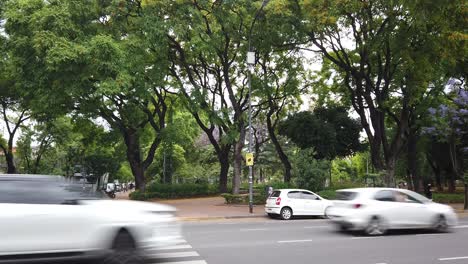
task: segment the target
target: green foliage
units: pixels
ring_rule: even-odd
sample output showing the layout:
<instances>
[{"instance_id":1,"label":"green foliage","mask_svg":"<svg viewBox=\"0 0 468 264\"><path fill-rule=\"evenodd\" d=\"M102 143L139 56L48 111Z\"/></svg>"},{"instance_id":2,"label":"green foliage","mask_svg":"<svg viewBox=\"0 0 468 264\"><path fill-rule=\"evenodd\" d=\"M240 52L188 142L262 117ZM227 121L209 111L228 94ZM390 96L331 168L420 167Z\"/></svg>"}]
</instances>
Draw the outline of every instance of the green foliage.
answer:
<instances>
[{"instance_id":1,"label":"green foliage","mask_svg":"<svg viewBox=\"0 0 468 264\"><path fill-rule=\"evenodd\" d=\"M147 196L142 192L138 190L137 190L133 191L133 192L129 194L129 198L132 200L137 200L142 201L147 200Z\"/></svg>"},{"instance_id":2,"label":"green foliage","mask_svg":"<svg viewBox=\"0 0 468 264\"><path fill-rule=\"evenodd\" d=\"M433 192L433 201L440 203L464 203L464 193L439 193L435 192L434 194Z\"/></svg>"},{"instance_id":3,"label":"green foliage","mask_svg":"<svg viewBox=\"0 0 468 264\"><path fill-rule=\"evenodd\" d=\"M146 191L146 195L147 199L152 198L170 199L177 198L187 198L207 196L218 194L218 190L217 186L213 185L205 184L165 184L153 183L148 186Z\"/></svg>"},{"instance_id":4,"label":"green foliage","mask_svg":"<svg viewBox=\"0 0 468 264\"><path fill-rule=\"evenodd\" d=\"M249 204L249 196L244 194L235 194L225 193L220 195L225 199L225 203L228 204ZM264 204L266 200L266 196L261 194L255 193L253 195L253 204L257 205Z\"/></svg>"},{"instance_id":5,"label":"green foliage","mask_svg":"<svg viewBox=\"0 0 468 264\"><path fill-rule=\"evenodd\" d=\"M343 107L332 106L327 108L319 107L312 112L300 112L292 115L286 120L281 123L279 129L280 133L287 136L301 148L314 148L315 152L314 157L318 159L327 159L331 160L338 156L342 157L350 155L362 149L362 146L359 140L361 128L358 120L353 119L348 116L347 109Z\"/></svg>"},{"instance_id":6,"label":"green foliage","mask_svg":"<svg viewBox=\"0 0 468 264\"><path fill-rule=\"evenodd\" d=\"M314 158L314 151L310 149L300 150L295 159L293 169L294 175L296 178L296 185L300 188L307 189L313 191L318 191L324 188L325 181L329 176L329 161L324 161L318 160Z\"/></svg>"}]
</instances>

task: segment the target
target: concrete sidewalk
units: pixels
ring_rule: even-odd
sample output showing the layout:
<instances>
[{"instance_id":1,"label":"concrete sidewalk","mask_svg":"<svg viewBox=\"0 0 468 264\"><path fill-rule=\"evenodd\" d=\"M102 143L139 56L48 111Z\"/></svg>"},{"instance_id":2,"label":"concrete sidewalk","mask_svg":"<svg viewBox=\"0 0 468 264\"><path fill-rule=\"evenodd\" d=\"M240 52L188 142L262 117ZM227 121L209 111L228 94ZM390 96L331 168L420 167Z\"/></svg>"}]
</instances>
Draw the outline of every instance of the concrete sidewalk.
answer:
<instances>
[{"instance_id":1,"label":"concrete sidewalk","mask_svg":"<svg viewBox=\"0 0 468 264\"><path fill-rule=\"evenodd\" d=\"M254 214L250 214L248 205L229 205L225 204L225 199L222 197L209 197L205 198L178 199L172 200L151 200L151 201L169 205L176 207L178 211L177 214L180 219L188 221L191 220L206 220L223 219L246 218L266 217L264 209L264 205L254 205Z\"/></svg>"}]
</instances>

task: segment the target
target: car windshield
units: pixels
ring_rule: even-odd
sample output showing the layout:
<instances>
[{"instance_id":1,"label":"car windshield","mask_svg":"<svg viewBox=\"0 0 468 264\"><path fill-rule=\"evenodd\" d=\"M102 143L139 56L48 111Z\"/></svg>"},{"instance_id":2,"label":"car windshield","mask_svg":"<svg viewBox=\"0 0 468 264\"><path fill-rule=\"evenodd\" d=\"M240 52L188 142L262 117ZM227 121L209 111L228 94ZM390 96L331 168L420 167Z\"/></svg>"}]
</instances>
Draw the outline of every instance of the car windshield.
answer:
<instances>
[{"instance_id":1,"label":"car windshield","mask_svg":"<svg viewBox=\"0 0 468 264\"><path fill-rule=\"evenodd\" d=\"M412 191L407 190L407 191L404 192L408 193L406 194L414 198L423 203L428 203L432 202L431 200L420 194Z\"/></svg>"},{"instance_id":2,"label":"car windshield","mask_svg":"<svg viewBox=\"0 0 468 264\"><path fill-rule=\"evenodd\" d=\"M353 200L357 197L358 193L357 192L345 191L337 191L336 196L336 200Z\"/></svg>"},{"instance_id":3,"label":"car windshield","mask_svg":"<svg viewBox=\"0 0 468 264\"><path fill-rule=\"evenodd\" d=\"M270 197L274 197L275 198L280 196L281 192L282 191L274 191L271 195Z\"/></svg>"}]
</instances>

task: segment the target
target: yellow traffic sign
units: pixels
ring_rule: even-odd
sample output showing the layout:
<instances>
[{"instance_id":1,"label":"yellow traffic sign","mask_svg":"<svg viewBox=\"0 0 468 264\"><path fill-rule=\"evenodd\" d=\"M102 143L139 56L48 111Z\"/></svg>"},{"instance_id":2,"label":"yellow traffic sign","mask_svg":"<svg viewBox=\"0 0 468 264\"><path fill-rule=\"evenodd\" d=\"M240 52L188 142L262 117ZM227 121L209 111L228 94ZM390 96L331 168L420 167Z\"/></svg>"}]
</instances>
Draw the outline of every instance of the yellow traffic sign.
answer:
<instances>
[{"instance_id":1,"label":"yellow traffic sign","mask_svg":"<svg viewBox=\"0 0 468 264\"><path fill-rule=\"evenodd\" d=\"M249 166L253 166L254 164L254 158L253 153L246 153L246 165Z\"/></svg>"}]
</instances>

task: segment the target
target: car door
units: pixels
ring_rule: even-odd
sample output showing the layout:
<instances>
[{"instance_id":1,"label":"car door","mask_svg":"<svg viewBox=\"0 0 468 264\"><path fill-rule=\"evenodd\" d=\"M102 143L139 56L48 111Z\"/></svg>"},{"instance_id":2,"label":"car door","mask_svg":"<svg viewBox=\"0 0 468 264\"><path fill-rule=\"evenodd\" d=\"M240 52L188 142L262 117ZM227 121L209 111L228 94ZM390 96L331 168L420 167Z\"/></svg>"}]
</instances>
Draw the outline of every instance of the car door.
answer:
<instances>
[{"instance_id":1,"label":"car door","mask_svg":"<svg viewBox=\"0 0 468 264\"><path fill-rule=\"evenodd\" d=\"M301 192L299 191L289 191L287 194L288 201L285 206L289 206L293 210L293 214L296 215L304 215L304 201L305 200L301 199Z\"/></svg>"},{"instance_id":2,"label":"car door","mask_svg":"<svg viewBox=\"0 0 468 264\"><path fill-rule=\"evenodd\" d=\"M396 201L399 206L399 211L401 219L402 225L409 228L418 227L422 227L427 226L428 222L434 217L432 211L429 210L426 205L408 193L404 192L396 191L395 192Z\"/></svg>"},{"instance_id":3,"label":"car door","mask_svg":"<svg viewBox=\"0 0 468 264\"><path fill-rule=\"evenodd\" d=\"M389 228L398 228L404 224L401 217L400 207L397 202L396 204L394 192L391 190L380 190L375 194L373 203L370 212L369 210L369 215L371 216L375 215L384 219Z\"/></svg>"},{"instance_id":4,"label":"car door","mask_svg":"<svg viewBox=\"0 0 468 264\"><path fill-rule=\"evenodd\" d=\"M322 201L318 196L311 192L303 191L301 193L301 199L303 200L304 204L304 214L307 215L322 215L324 211L324 206Z\"/></svg>"}]
</instances>

